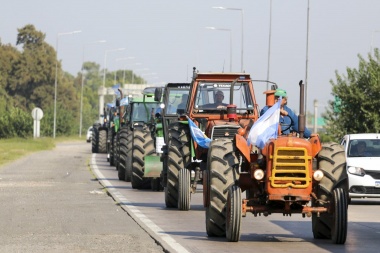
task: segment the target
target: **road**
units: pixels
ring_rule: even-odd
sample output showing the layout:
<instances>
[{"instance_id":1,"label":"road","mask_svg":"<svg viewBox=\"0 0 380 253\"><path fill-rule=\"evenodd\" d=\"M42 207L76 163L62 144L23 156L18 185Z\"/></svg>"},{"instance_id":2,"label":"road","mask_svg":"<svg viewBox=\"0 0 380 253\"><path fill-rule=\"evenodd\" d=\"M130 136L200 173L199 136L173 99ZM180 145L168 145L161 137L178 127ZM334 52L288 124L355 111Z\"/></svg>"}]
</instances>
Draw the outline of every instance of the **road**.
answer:
<instances>
[{"instance_id":1,"label":"road","mask_svg":"<svg viewBox=\"0 0 380 253\"><path fill-rule=\"evenodd\" d=\"M238 243L226 242L225 238L208 238L205 229L205 215L202 203L202 192L200 187L196 194L192 195L190 211L181 211L174 209L166 209L164 202L164 193L147 190L138 190L132 189L131 184L123 181L119 181L115 167L110 167L105 154L92 154L91 167L100 181L108 190L117 202L142 226L147 229L156 240L160 242L163 247L170 252L245 252L254 250L256 252L307 252L311 253L318 252L379 252L380 226L380 219L378 215L380 211L380 199L353 200L348 210L348 232L346 245L333 245L330 240L314 240L312 232L310 218L303 218L299 213L289 217L285 217L279 214L274 214L267 217L261 216L255 217L249 213L242 221L241 239Z\"/></svg>"},{"instance_id":2,"label":"road","mask_svg":"<svg viewBox=\"0 0 380 253\"><path fill-rule=\"evenodd\" d=\"M328 240L314 240L311 230L311 220L297 215L286 217L277 214L266 217L255 217L249 214L243 219L241 240L236 243L225 242L225 238L208 238L205 231L205 216L202 201L202 189L192 196L190 212L165 208L163 192L153 192L149 190L134 190L129 183L118 180L117 171L106 160L106 154L91 154L91 145L85 142L59 143L54 150L35 153L5 166L0 167L0 252L140 252L245 252L249 251L262 252L379 252L380 226L380 199L370 200L354 200L348 211L348 237L345 245L334 245Z\"/></svg>"},{"instance_id":3,"label":"road","mask_svg":"<svg viewBox=\"0 0 380 253\"><path fill-rule=\"evenodd\" d=\"M88 165L91 157L91 145L84 142L60 143L54 150L35 153L4 166L0 167L0 252L66 252L114 252L163 253L163 249L134 220L109 197L92 173Z\"/></svg>"}]
</instances>

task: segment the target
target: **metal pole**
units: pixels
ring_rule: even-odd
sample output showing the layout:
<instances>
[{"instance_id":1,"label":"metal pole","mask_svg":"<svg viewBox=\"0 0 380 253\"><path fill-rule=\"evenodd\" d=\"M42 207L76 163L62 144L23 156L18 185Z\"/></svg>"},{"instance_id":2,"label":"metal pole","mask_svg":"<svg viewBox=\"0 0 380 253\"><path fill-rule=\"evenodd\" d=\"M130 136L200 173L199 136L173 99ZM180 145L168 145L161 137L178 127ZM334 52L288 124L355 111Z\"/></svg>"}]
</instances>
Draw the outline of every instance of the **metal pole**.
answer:
<instances>
[{"instance_id":1,"label":"metal pole","mask_svg":"<svg viewBox=\"0 0 380 253\"><path fill-rule=\"evenodd\" d=\"M85 46L87 45L99 43L103 43L107 41L103 40L100 40L98 41L97 41L89 43L83 45L82 63L81 76L82 74L81 90L80 107L80 122L79 133L79 137L81 137L82 129L82 124L83 106L83 97L84 79L85 81L84 72L84 64Z\"/></svg>"},{"instance_id":2,"label":"metal pole","mask_svg":"<svg viewBox=\"0 0 380 253\"><path fill-rule=\"evenodd\" d=\"M379 30L376 30L372 32L371 41L370 54L372 54L373 46L374 34L378 32L380 32Z\"/></svg>"},{"instance_id":3,"label":"metal pole","mask_svg":"<svg viewBox=\"0 0 380 253\"><path fill-rule=\"evenodd\" d=\"M317 130L318 123L317 125L318 119L318 113L317 115L318 107L318 100L315 99L314 102L314 133L317 133L318 129Z\"/></svg>"},{"instance_id":4,"label":"metal pole","mask_svg":"<svg viewBox=\"0 0 380 253\"><path fill-rule=\"evenodd\" d=\"M56 45L56 57L55 76L55 80L54 99L54 105L53 128L53 138L57 137L56 136L56 113L57 95L57 90L58 66L58 44L59 36L65 35L69 35L77 33L79 33L82 31L78 30L80 31L75 31L64 33L59 33L57 34Z\"/></svg>"},{"instance_id":5,"label":"metal pole","mask_svg":"<svg viewBox=\"0 0 380 253\"><path fill-rule=\"evenodd\" d=\"M271 36L272 20L272 0L270 0L270 12L269 29L269 33L268 50L268 59L267 76L267 81L269 81L270 75L270 61L271 45ZM266 86L266 90L269 90L269 83L267 82Z\"/></svg>"},{"instance_id":6,"label":"metal pole","mask_svg":"<svg viewBox=\"0 0 380 253\"><path fill-rule=\"evenodd\" d=\"M245 10L241 9L242 18L241 19L241 72L245 71L244 70L243 63L244 55L243 51L244 47L244 11Z\"/></svg>"},{"instance_id":7,"label":"metal pole","mask_svg":"<svg viewBox=\"0 0 380 253\"><path fill-rule=\"evenodd\" d=\"M56 136L56 111L57 93L57 85L58 67L58 42L59 34L57 35L56 44L56 58L55 75L55 83L54 100L54 115L53 132L53 138L57 137Z\"/></svg>"},{"instance_id":8,"label":"metal pole","mask_svg":"<svg viewBox=\"0 0 380 253\"><path fill-rule=\"evenodd\" d=\"M309 8L310 0L308 0L307 13L307 30L306 47L306 65L305 82L305 116L307 119L307 104L308 94L307 90L308 86L308 59L309 35Z\"/></svg>"},{"instance_id":9,"label":"metal pole","mask_svg":"<svg viewBox=\"0 0 380 253\"><path fill-rule=\"evenodd\" d=\"M230 29L223 28L209 27L205 27L205 29L213 30L226 31L230 32L230 72L232 72L232 30Z\"/></svg>"},{"instance_id":10,"label":"metal pole","mask_svg":"<svg viewBox=\"0 0 380 253\"><path fill-rule=\"evenodd\" d=\"M243 62L244 56L244 22L244 10L241 8L236 8L218 7L211 7L214 9L226 10L241 11L241 72L245 71L244 70Z\"/></svg>"}]
</instances>

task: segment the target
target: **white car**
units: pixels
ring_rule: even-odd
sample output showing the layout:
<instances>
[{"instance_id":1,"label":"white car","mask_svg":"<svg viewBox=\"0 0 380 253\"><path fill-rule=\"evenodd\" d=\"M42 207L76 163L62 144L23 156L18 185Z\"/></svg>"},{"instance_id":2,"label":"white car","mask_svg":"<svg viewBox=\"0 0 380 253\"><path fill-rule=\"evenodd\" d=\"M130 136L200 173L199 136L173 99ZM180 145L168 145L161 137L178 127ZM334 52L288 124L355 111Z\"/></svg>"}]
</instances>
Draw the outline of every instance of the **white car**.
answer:
<instances>
[{"instance_id":1,"label":"white car","mask_svg":"<svg viewBox=\"0 0 380 253\"><path fill-rule=\"evenodd\" d=\"M374 198L380 198L380 134L372 133L365 133L361 134L353 134L345 135L340 143L344 146L346 156L348 179L349 177L349 198Z\"/></svg>"},{"instance_id":2,"label":"white car","mask_svg":"<svg viewBox=\"0 0 380 253\"><path fill-rule=\"evenodd\" d=\"M92 138L92 134L93 128L92 126L90 127L89 127L87 131L86 140L87 142L91 142Z\"/></svg>"}]
</instances>

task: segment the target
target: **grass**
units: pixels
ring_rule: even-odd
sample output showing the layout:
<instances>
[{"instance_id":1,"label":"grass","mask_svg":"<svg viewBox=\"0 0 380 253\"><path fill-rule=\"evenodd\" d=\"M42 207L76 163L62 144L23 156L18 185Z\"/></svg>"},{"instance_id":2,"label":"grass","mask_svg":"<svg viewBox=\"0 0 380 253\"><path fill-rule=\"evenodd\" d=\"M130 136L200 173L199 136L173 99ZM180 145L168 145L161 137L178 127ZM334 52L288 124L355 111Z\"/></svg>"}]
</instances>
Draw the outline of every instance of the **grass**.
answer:
<instances>
[{"instance_id":1,"label":"grass","mask_svg":"<svg viewBox=\"0 0 380 253\"><path fill-rule=\"evenodd\" d=\"M33 139L34 138L28 139L20 138L0 139L0 166L9 163L18 159L28 154L44 150L50 150L56 147L56 143L62 142L73 141L77 140L80 141L85 141L85 137L80 138L72 136L70 137L58 137L54 139L50 137L45 137Z\"/></svg>"}]
</instances>

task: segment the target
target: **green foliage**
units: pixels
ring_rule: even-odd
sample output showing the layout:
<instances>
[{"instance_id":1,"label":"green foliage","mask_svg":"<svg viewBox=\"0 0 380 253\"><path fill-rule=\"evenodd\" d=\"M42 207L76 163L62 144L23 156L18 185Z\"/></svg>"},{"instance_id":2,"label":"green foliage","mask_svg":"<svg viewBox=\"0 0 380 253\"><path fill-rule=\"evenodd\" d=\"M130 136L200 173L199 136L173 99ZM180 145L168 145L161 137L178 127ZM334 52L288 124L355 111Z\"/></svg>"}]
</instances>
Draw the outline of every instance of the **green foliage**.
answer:
<instances>
[{"instance_id":1,"label":"green foliage","mask_svg":"<svg viewBox=\"0 0 380 253\"><path fill-rule=\"evenodd\" d=\"M32 137L33 121L31 114L33 108L38 107L43 110L44 116L41 121L41 136L53 136L54 116L54 104L56 72L57 66L57 83L56 136L78 135L80 120L80 101L82 89L82 71L75 77L61 69L61 64L53 47L45 42L45 34L37 30L33 25L28 24L18 30L16 45L22 46L22 52L9 44L5 45L0 42L0 122L3 126L0 130L0 138L9 138L14 136L25 137ZM103 71L98 63L90 62L85 62L83 66L84 79L83 86L83 103L82 134L85 134L88 127L98 120L99 106L98 88L103 85ZM120 82L124 79L126 83L146 83L141 77L134 75L131 70L117 70L117 76ZM114 83L114 73L107 73L105 86L110 88ZM113 98L109 96L105 101Z\"/></svg>"},{"instance_id":2,"label":"green foliage","mask_svg":"<svg viewBox=\"0 0 380 253\"><path fill-rule=\"evenodd\" d=\"M0 125L2 126L0 129L0 138L7 138L20 137L25 138L33 136L32 130L33 132L33 120L30 113L24 111L19 108L12 108L0 116Z\"/></svg>"},{"instance_id":3,"label":"green foliage","mask_svg":"<svg viewBox=\"0 0 380 253\"><path fill-rule=\"evenodd\" d=\"M371 132L378 133L380 130L380 114L379 110L380 106L380 59L379 50L375 48L375 55L369 55L369 60L367 61L359 55L359 64L358 69L353 69L347 68L347 74L342 76L336 73L336 82L330 81L332 85L332 95L340 99L341 104L339 105L338 101L330 101L328 111L324 114L327 124L327 131L331 134L333 138L337 139L348 133L367 133Z\"/></svg>"}]
</instances>

